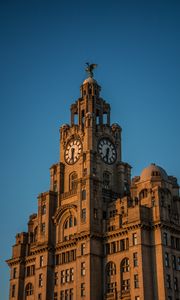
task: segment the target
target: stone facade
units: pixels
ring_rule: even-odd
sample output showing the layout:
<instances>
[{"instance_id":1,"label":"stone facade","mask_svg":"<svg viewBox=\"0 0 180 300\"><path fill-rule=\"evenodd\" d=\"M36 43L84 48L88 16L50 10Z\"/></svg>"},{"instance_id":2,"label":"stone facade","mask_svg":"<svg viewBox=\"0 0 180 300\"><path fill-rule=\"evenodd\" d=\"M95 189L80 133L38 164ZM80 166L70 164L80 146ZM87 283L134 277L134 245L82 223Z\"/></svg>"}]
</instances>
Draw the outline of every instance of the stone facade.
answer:
<instances>
[{"instance_id":1,"label":"stone facade","mask_svg":"<svg viewBox=\"0 0 180 300\"><path fill-rule=\"evenodd\" d=\"M60 161L50 168L50 190L38 195L38 213L30 216L28 224L28 231L16 234L16 242L12 249L12 258L7 261L10 268L10 300L106 300L122 299L127 300L180 300L180 202L177 178L168 175L162 168L154 164L144 169L139 177L131 178L131 166L121 160L121 127L117 124L110 124L110 105L100 97L100 85L91 76L82 83L80 90L81 96L71 107L71 125L65 124L60 128Z\"/></svg>"}]
</instances>

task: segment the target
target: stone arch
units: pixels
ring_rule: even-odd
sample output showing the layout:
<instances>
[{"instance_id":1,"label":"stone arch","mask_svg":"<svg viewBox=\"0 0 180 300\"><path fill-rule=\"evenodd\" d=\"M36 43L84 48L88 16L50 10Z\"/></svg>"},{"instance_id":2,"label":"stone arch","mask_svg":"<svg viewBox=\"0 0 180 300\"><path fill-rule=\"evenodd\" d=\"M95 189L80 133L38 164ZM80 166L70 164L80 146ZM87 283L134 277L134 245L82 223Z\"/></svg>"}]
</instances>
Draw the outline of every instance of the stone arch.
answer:
<instances>
[{"instance_id":1,"label":"stone arch","mask_svg":"<svg viewBox=\"0 0 180 300\"><path fill-rule=\"evenodd\" d=\"M67 230L69 231L69 236L74 235L77 231L77 207L74 205L67 205L65 206L60 208L55 218L56 228L56 241L58 242L62 242L64 239L64 231Z\"/></svg>"}]
</instances>

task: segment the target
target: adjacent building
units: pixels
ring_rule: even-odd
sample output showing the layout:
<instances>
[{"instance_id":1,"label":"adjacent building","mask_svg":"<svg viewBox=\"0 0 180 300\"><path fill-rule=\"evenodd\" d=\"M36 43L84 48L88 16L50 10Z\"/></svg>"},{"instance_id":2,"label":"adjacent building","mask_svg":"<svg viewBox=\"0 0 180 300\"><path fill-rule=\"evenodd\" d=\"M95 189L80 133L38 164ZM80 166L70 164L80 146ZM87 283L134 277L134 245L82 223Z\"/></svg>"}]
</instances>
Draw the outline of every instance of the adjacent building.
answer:
<instances>
[{"instance_id":1,"label":"adjacent building","mask_svg":"<svg viewBox=\"0 0 180 300\"><path fill-rule=\"evenodd\" d=\"M117 123L111 124L110 119L110 105L100 97L101 88L90 72L90 76L84 81L80 88L80 97L70 108L70 124L63 124L60 129L60 160L50 168L50 190L42 193L38 196L38 206L37 213L30 216L28 223L28 231L16 234L16 243L12 248L12 258L7 261L10 268L10 300L113 300L117 299L130 300L180 300L180 205L179 188L176 177L168 176L165 170L155 164L151 164L143 170L140 176L131 179L131 166L127 163L122 161L121 150L121 128Z\"/></svg>"}]
</instances>

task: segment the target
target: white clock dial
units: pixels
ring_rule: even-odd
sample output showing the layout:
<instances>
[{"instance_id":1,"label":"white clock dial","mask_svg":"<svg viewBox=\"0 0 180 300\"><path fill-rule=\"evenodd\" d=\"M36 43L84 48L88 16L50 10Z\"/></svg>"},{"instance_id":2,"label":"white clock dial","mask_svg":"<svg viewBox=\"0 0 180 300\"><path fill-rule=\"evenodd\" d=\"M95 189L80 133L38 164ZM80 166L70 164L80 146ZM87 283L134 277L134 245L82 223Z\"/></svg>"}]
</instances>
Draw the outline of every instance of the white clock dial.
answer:
<instances>
[{"instance_id":1,"label":"white clock dial","mask_svg":"<svg viewBox=\"0 0 180 300\"><path fill-rule=\"evenodd\" d=\"M80 140L78 139L72 139L67 143L65 151L65 161L69 164L73 164L77 162L79 158L82 151L82 145Z\"/></svg>"},{"instance_id":2,"label":"white clock dial","mask_svg":"<svg viewBox=\"0 0 180 300\"><path fill-rule=\"evenodd\" d=\"M98 147L98 151L103 161L108 164L112 164L116 161L117 155L115 145L107 138L102 138L99 142Z\"/></svg>"}]
</instances>

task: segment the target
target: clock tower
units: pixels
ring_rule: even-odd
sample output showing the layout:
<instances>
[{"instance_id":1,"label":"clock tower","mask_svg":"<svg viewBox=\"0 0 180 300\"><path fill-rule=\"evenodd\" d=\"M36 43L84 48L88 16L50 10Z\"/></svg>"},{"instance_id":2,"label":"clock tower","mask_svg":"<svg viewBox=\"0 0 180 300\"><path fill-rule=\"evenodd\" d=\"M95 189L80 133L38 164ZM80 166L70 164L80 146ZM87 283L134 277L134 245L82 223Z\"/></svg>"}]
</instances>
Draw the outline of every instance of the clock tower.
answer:
<instances>
[{"instance_id":1,"label":"clock tower","mask_svg":"<svg viewBox=\"0 0 180 300\"><path fill-rule=\"evenodd\" d=\"M86 276L86 299L100 300L104 292L103 287L100 283L103 279L103 246L102 239L106 229L105 221L107 214L107 207L111 201L128 194L130 190L130 173L131 167L126 163L122 162L121 153L121 128L117 123L113 124L110 123L110 106L100 95L101 87L93 77L89 76L83 83L80 88L80 97L76 102L71 105L71 115L70 124L65 124L60 127L60 163L51 167L51 190L55 188L58 194L58 205L55 220L58 224L62 224L58 217L58 212L66 208L64 220L72 215L77 219L76 230L71 234L67 234L67 230L64 230L61 238L56 234L56 242L67 241L72 240L75 233L79 249L83 240L87 244L87 249L84 263L88 268L89 272ZM99 281L99 288L95 288ZM81 299L79 294L76 299ZM81 261L82 257L76 257Z\"/></svg>"}]
</instances>

